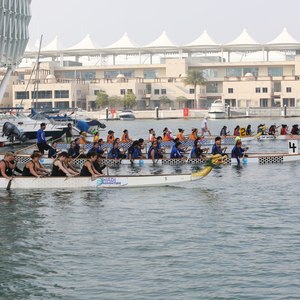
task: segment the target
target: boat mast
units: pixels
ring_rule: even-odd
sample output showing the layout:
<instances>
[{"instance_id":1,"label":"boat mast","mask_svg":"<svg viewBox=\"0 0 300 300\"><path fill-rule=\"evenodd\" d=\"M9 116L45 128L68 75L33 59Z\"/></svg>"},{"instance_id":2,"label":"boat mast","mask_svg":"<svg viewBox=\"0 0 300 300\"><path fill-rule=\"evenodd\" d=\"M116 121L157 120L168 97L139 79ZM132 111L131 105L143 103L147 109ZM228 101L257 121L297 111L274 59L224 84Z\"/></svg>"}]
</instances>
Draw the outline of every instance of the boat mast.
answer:
<instances>
[{"instance_id":1,"label":"boat mast","mask_svg":"<svg viewBox=\"0 0 300 300\"><path fill-rule=\"evenodd\" d=\"M34 97L33 102L33 106L34 108L34 105L37 110L38 93L39 84L40 76L39 77L40 73L40 55L42 43L43 36L42 34L39 43L39 47L36 64L36 71L34 85L33 93L35 97Z\"/></svg>"}]
</instances>

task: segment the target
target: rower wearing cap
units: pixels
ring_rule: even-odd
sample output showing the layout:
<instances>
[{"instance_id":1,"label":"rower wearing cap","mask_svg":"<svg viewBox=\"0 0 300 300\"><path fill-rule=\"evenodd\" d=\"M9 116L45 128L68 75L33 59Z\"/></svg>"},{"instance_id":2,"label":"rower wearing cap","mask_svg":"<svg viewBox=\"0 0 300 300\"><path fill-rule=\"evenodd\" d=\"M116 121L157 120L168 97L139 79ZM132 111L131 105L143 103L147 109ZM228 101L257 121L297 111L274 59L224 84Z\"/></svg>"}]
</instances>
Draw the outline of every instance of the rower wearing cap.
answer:
<instances>
[{"instance_id":1,"label":"rower wearing cap","mask_svg":"<svg viewBox=\"0 0 300 300\"><path fill-rule=\"evenodd\" d=\"M186 141L186 137L184 135L184 129L180 128L178 128L178 132L177 137L179 141Z\"/></svg>"},{"instance_id":2,"label":"rower wearing cap","mask_svg":"<svg viewBox=\"0 0 300 300\"><path fill-rule=\"evenodd\" d=\"M107 139L107 143L113 144L113 143L115 139L114 134L115 132L111 130L108 131Z\"/></svg>"}]
</instances>

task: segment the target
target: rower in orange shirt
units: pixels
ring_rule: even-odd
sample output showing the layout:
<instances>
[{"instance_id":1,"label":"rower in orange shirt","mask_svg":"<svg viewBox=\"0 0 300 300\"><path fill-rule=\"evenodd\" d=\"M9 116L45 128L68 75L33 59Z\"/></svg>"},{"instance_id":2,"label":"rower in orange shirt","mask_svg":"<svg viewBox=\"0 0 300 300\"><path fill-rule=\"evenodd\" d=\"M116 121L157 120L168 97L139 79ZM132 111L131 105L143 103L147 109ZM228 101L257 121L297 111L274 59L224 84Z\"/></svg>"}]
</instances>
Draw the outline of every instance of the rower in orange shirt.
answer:
<instances>
[{"instance_id":1,"label":"rower in orange shirt","mask_svg":"<svg viewBox=\"0 0 300 300\"><path fill-rule=\"evenodd\" d=\"M177 137L179 141L186 141L187 140L185 136L184 135L184 130L180 128L179 127Z\"/></svg>"},{"instance_id":2,"label":"rower in orange shirt","mask_svg":"<svg viewBox=\"0 0 300 300\"><path fill-rule=\"evenodd\" d=\"M133 140L129 138L128 130L126 128L123 132L123 134L121 138L121 142L124 143L131 143L132 141Z\"/></svg>"},{"instance_id":3,"label":"rower in orange shirt","mask_svg":"<svg viewBox=\"0 0 300 300\"><path fill-rule=\"evenodd\" d=\"M196 128L192 128L192 130L189 136L189 140L190 140L194 141L198 139L198 129Z\"/></svg>"},{"instance_id":4,"label":"rower in orange shirt","mask_svg":"<svg viewBox=\"0 0 300 300\"><path fill-rule=\"evenodd\" d=\"M115 139L114 135L114 131L110 130L108 132L107 139L107 143L113 144L111 143L113 143Z\"/></svg>"}]
</instances>

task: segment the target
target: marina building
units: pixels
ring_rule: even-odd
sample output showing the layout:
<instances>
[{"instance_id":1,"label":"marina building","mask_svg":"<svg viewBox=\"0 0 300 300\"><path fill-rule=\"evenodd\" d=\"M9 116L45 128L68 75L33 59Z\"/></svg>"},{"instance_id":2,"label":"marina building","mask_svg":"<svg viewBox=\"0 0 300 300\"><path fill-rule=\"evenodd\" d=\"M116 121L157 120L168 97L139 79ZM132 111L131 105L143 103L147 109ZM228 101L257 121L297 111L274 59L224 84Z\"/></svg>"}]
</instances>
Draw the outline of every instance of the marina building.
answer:
<instances>
[{"instance_id":1,"label":"marina building","mask_svg":"<svg viewBox=\"0 0 300 300\"><path fill-rule=\"evenodd\" d=\"M21 105L27 108L34 106L41 108L60 108L64 109L78 107L90 110L97 109L96 99L99 92L104 91L107 95L122 97L130 92L134 93L137 101L136 108L142 110L156 107L167 108L208 108L215 99L220 99L234 108L300 107L300 43L284 29L274 40L264 43L258 43L245 30L234 40L225 44L216 43L205 30L195 41L185 45L177 45L171 41L165 32L150 44L143 46L136 45L125 33L119 40L107 47L98 47L89 35L77 44L68 48L63 47L58 37L41 49L39 70L32 70L38 51L27 46L22 64L17 69L12 78L7 91L5 104L10 100L12 105ZM189 72L194 70L201 71L206 79L205 84L198 86L186 85L185 80Z\"/></svg>"}]
</instances>

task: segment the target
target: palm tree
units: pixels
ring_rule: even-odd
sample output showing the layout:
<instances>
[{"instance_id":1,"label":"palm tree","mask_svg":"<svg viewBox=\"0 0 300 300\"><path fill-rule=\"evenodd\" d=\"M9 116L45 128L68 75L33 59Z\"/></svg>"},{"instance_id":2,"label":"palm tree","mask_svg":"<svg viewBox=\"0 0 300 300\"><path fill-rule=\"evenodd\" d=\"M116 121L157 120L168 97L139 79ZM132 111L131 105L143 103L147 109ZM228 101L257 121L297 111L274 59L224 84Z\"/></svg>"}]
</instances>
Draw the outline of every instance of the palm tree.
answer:
<instances>
[{"instance_id":1,"label":"palm tree","mask_svg":"<svg viewBox=\"0 0 300 300\"><path fill-rule=\"evenodd\" d=\"M198 108L197 93L197 86L200 86L204 84L206 80L203 75L203 73L202 71L192 70L193 71L189 71L187 76L184 80L184 84L187 85L193 85L194 87L194 101L196 108Z\"/></svg>"}]
</instances>

